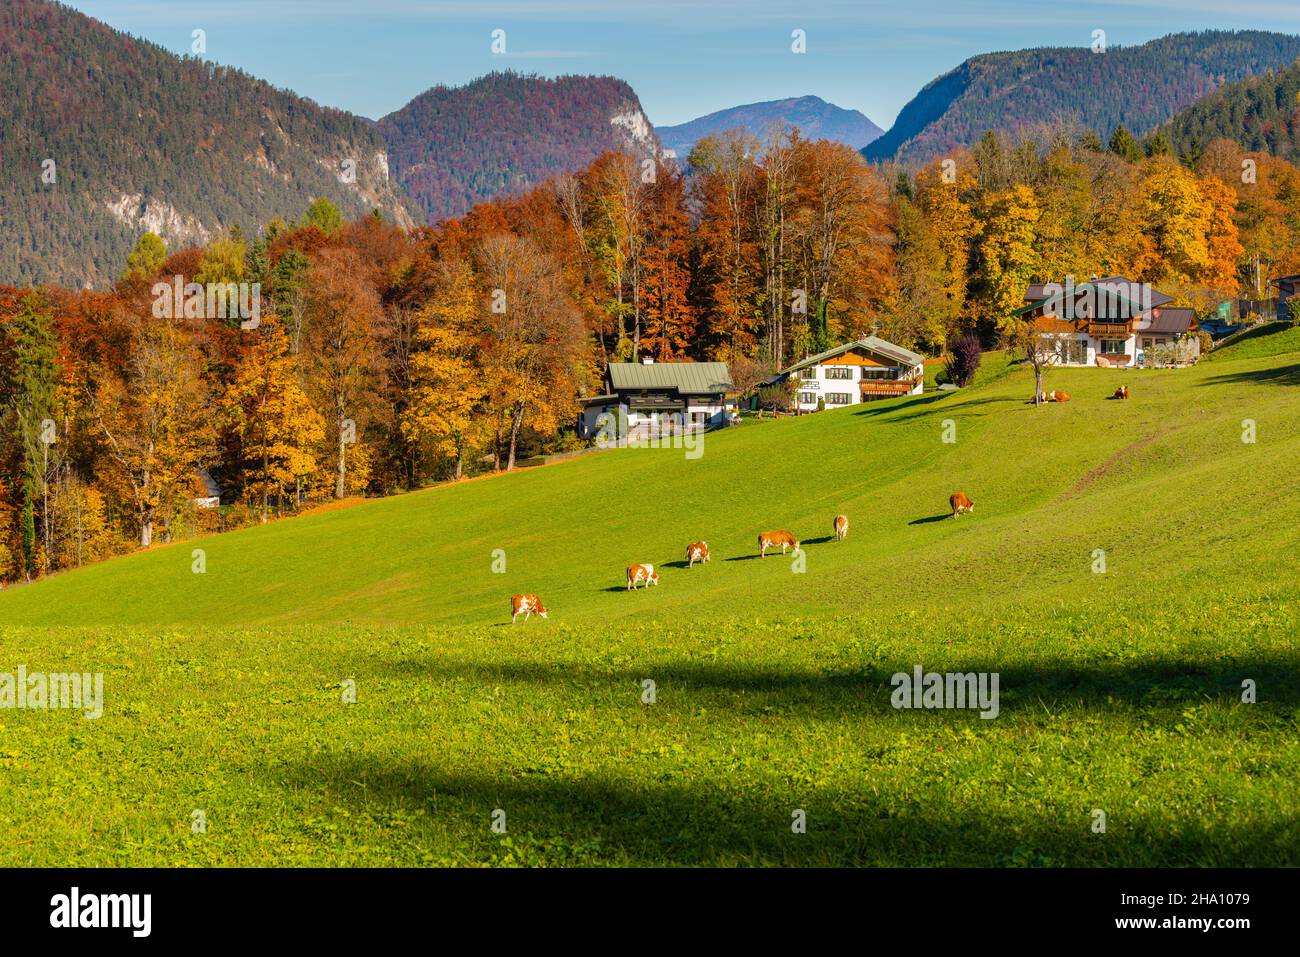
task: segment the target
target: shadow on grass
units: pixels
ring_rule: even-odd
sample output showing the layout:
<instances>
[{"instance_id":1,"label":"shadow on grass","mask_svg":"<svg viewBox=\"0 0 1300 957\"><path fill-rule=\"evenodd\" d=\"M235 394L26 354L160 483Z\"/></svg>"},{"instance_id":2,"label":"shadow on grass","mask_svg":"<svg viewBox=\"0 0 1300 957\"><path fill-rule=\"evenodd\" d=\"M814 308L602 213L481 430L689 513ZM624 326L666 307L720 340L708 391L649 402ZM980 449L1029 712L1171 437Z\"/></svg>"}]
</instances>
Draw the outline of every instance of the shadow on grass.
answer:
<instances>
[{"instance_id":1,"label":"shadow on grass","mask_svg":"<svg viewBox=\"0 0 1300 957\"><path fill-rule=\"evenodd\" d=\"M989 777L962 759L958 742L941 754L931 739L960 740L963 729L1012 728L1029 744L1036 734L1069 734L1086 749L1092 724L1107 718L1142 723L1143 733L1176 737L1200 720L1221 733L1223 720L1246 721L1265 734L1286 736L1300 698L1300 654L1233 663L1195 659L1062 663L1038 660L1007 665L982 650L957 658L938 649L919 653L927 671L999 672L1001 717L983 722L975 712L894 710L891 675L912 670L911 660L823 670L696 662L594 664L568 660L481 661L415 656L375 658L370 666L388 682L396 675L442 695L444 686L459 698L498 689L523 708L517 720L545 725L498 742L480 756L421 740L422 760L388 746L381 754L330 746L307 759L295 753L264 768L274 785L319 796L326 807L354 807L372 819L405 821L392 840L420 849L441 842L463 863L690 865L1289 866L1300 843L1300 819L1269 813L1241 817L1227 809L1175 819L1143 801L1107 803L1109 830L1104 840L1091 832L1090 798L1055 801L1046 785L1024 778ZM795 734L808 722L842 723L849 747L854 721L894 722L907 745L876 741L864 757L891 772L850 787L832 774L820 776L791 755L786 768L745 750L754 744L750 728L769 734ZM695 721L723 732L734 727L734 752L716 744L713 758L655 747L654 733L637 737L644 749L576 751L558 722L549 736L545 716L568 700L621 722ZM1246 676L1268 690L1267 703L1249 706L1249 717L1199 716L1197 707L1211 700L1237 705ZM658 702L653 718L634 703L647 676L656 681ZM508 814L509 846L487 826L498 807ZM807 812L807 834L790 833L795 808Z\"/></svg>"},{"instance_id":2,"label":"shadow on grass","mask_svg":"<svg viewBox=\"0 0 1300 957\"><path fill-rule=\"evenodd\" d=\"M929 400L941 398L947 394L960 394L958 393L938 393L930 395L922 396L896 406L892 409L875 409L870 407L878 403L869 403L867 408L853 414L860 415L882 415L905 408L914 404L922 404ZM962 401L955 411L965 411L980 406L1000 404L1018 404L1021 400L1010 397L995 397L989 397ZM932 414L932 410L924 409L897 416L898 421L905 421L917 418L923 418Z\"/></svg>"},{"instance_id":3,"label":"shadow on grass","mask_svg":"<svg viewBox=\"0 0 1300 957\"><path fill-rule=\"evenodd\" d=\"M929 405L951 394L958 394L951 392L932 392L913 397L896 404L891 404L887 400L865 403L863 408L853 414L860 416L875 416L888 414L912 407Z\"/></svg>"},{"instance_id":4,"label":"shadow on grass","mask_svg":"<svg viewBox=\"0 0 1300 957\"><path fill-rule=\"evenodd\" d=\"M916 519L908 523L911 526L921 525L934 523L946 520L952 518L951 512L948 512L924 518Z\"/></svg>"},{"instance_id":5,"label":"shadow on grass","mask_svg":"<svg viewBox=\"0 0 1300 957\"><path fill-rule=\"evenodd\" d=\"M1092 834L1089 808L1010 799L955 803L951 799L952 782L919 780L905 787L872 784L850 789L778 779L747 782L745 774L729 778L726 788L674 779L673 764L657 757L631 757L618 768L594 772L548 764L545 756L513 755L499 771L376 754L325 751L309 761L293 760L264 770L276 786L318 795L337 811L346 807L373 819L395 818L407 823L393 834L393 840L422 847L436 838L466 862L538 865L630 864L635 865L1116 866L1284 866L1300 834L1300 822L1286 819L1241 822L1227 814L1193 816L1174 824L1137 806L1109 806L1107 836ZM492 835L489 825L498 810L505 811L508 835ZM806 814L807 833L791 833L796 809Z\"/></svg>"},{"instance_id":6,"label":"shadow on grass","mask_svg":"<svg viewBox=\"0 0 1300 957\"><path fill-rule=\"evenodd\" d=\"M375 666L384 671L443 681L469 679L489 685L505 682L532 685L604 686L616 696L620 688L637 687L645 677L653 677L660 689L711 693L710 707L732 706L744 711L810 711L822 717L854 713L898 714L890 703L895 673L911 674L918 662L928 671L999 674L1001 719L1018 712L1041 715L1044 708L1054 709L1075 704L1104 711L1119 705L1148 708L1169 707L1176 717L1184 708L1211 700L1240 701L1244 678L1269 689L1268 707L1300 707L1300 656L1211 666L1197 660L1167 660L1132 663L1101 662L1066 666L1032 661L1015 663L979 656L953 660L953 650L936 648L920 653L922 660L815 671L748 666L646 661L627 668L604 667L570 661L484 661L425 658L380 659Z\"/></svg>"},{"instance_id":7,"label":"shadow on grass","mask_svg":"<svg viewBox=\"0 0 1300 957\"><path fill-rule=\"evenodd\" d=\"M1289 386L1300 385L1300 363L1285 366L1221 374L1204 379L1201 385L1219 385L1252 382L1256 383Z\"/></svg>"}]
</instances>

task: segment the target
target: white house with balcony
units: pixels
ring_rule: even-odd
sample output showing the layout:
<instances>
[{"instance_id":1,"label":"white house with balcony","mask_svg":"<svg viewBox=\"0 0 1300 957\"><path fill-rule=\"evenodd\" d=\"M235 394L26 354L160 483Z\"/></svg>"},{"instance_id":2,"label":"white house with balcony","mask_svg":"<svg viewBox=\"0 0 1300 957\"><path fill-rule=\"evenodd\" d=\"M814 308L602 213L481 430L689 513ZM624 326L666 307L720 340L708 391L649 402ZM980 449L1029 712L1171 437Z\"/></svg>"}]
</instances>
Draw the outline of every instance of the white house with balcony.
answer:
<instances>
[{"instance_id":1,"label":"white house with balcony","mask_svg":"<svg viewBox=\"0 0 1300 957\"><path fill-rule=\"evenodd\" d=\"M924 359L921 355L874 336L849 342L799 362L782 372L776 381L793 380L797 383L796 405L799 411L815 411L821 402L827 410L879 399L922 394L924 382Z\"/></svg>"},{"instance_id":2,"label":"white house with balcony","mask_svg":"<svg viewBox=\"0 0 1300 957\"><path fill-rule=\"evenodd\" d=\"M1064 282L1029 285L1025 295L1025 305L1011 313L1018 320L1032 322L1056 365L1125 368L1191 364L1199 358L1200 351L1195 311L1191 308L1170 306L1174 298L1143 283L1137 283L1119 275L1100 279L1094 276L1088 282L1075 285L1071 276Z\"/></svg>"}]
</instances>

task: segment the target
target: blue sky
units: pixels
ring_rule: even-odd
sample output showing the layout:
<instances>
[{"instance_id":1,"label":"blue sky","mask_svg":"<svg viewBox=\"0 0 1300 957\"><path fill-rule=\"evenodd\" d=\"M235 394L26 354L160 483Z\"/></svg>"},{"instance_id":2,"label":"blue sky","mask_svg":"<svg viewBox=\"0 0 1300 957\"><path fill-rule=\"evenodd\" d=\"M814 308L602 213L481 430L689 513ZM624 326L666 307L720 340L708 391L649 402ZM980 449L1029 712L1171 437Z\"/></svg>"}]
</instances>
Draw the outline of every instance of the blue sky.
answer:
<instances>
[{"instance_id":1,"label":"blue sky","mask_svg":"<svg viewBox=\"0 0 1300 957\"><path fill-rule=\"evenodd\" d=\"M1094 29L1104 30L1108 44L1136 44L1169 32L1206 28L1267 29L1300 34L1300 3L1271 0L1219 0L1107 0L1087 3L1064 0L803 0L794 3L763 0L332 0L69 0L70 5L107 23L182 54L190 50L193 29L206 31L207 58L236 67L325 104L376 118L401 107L416 94L439 83L458 85L496 68L552 75L571 73L616 75L632 84L653 124L670 125L737 104L809 94L861 111L885 129L922 85L975 53L1047 45L1090 46ZM491 53L491 33L506 30L506 55ZM791 32L806 31L807 53L791 53Z\"/></svg>"}]
</instances>

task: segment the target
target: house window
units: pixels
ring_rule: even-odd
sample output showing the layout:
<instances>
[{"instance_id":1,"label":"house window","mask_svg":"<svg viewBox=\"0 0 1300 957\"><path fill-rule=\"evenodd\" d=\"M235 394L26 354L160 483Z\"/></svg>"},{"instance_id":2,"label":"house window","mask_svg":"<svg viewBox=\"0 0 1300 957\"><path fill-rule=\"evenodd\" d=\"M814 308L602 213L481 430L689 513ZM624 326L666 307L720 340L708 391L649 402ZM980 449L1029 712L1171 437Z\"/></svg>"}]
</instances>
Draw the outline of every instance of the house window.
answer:
<instances>
[{"instance_id":1,"label":"house window","mask_svg":"<svg viewBox=\"0 0 1300 957\"><path fill-rule=\"evenodd\" d=\"M806 381L809 380L816 380L817 376L817 367L814 366L805 368L799 371L800 378Z\"/></svg>"},{"instance_id":2,"label":"house window","mask_svg":"<svg viewBox=\"0 0 1300 957\"><path fill-rule=\"evenodd\" d=\"M1104 355L1118 355L1125 354L1126 350L1126 340L1104 339L1099 341L1099 352Z\"/></svg>"},{"instance_id":3,"label":"house window","mask_svg":"<svg viewBox=\"0 0 1300 957\"><path fill-rule=\"evenodd\" d=\"M1086 364L1086 345L1085 340L1065 338L1057 340L1057 352L1059 361L1065 364Z\"/></svg>"},{"instance_id":4,"label":"house window","mask_svg":"<svg viewBox=\"0 0 1300 957\"><path fill-rule=\"evenodd\" d=\"M799 401L801 405L812 405L816 404L817 398L817 394L810 392L799 392Z\"/></svg>"},{"instance_id":5,"label":"house window","mask_svg":"<svg viewBox=\"0 0 1300 957\"><path fill-rule=\"evenodd\" d=\"M825 378L837 380L853 380L853 370L851 366L827 366L825 369Z\"/></svg>"},{"instance_id":6,"label":"house window","mask_svg":"<svg viewBox=\"0 0 1300 957\"><path fill-rule=\"evenodd\" d=\"M852 397L850 393L828 392L826 395L826 401L827 405L847 405L851 403Z\"/></svg>"},{"instance_id":7,"label":"house window","mask_svg":"<svg viewBox=\"0 0 1300 957\"><path fill-rule=\"evenodd\" d=\"M865 380L897 380L899 377L900 370L896 368L870 368L864 367L862 371L862 378Z\"/></svg>"}]
</instances>

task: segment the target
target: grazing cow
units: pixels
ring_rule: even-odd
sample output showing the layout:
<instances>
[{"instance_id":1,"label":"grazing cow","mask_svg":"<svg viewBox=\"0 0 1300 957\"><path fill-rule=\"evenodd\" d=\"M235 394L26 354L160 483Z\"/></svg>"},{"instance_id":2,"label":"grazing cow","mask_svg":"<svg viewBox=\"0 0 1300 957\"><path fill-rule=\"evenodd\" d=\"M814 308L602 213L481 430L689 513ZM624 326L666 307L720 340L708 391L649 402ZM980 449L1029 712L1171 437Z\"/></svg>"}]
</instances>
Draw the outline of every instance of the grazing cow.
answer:
<instances>
[{"instance_id":1,"label":"grazing cow","mask_svg":"<svg viewBox=\"0 0 1300 957\"><path fill-rule=\"evenodd\" d=\"M710 561L710 554L708 544L703 541L699 541L688 546L686 552L686 556L688 560L688 568L693 566L697 560L702 563Z\"/></svg>"},{"instance_id":2,"label":"grazing cow","mask_svg":"<svg viewBox=\"0 0 1300 957\"><path fill-rule=\"evenodd\" d=\"M950 505L954 519L962 512L973 513L974 504L968 496L963 492L957 492L950 496Z\"/></svg>"},{"instance_id":3,"label":"grazing cow","mask_svg":"<svg viewBox=\"0 0 1300 957\"><path fill-rule=\"evenodd\" d=\"M512 596L511 603L512 625L520 614L525 614L525 622L529 620L533 614L537 614L542 620L548 618L548 610L541 604L540 600L536 594L516 594Z\"/></svg>"},{"instance_id":4,"label":"grazing cow","mask_svg":"<svg viewBox=\"0 0 1300 957\"><path fill-rule=\"evenodd\" d=\"M644 581L648 586L659 584L659 576L654 570L653 565L641 563L628 566L627 571L627 590L635 590L640 583Z\"/></svg>"},{"instance_id":5,"label":"grazing cow","mask_svg":"<svg viewBox=\"0 0 1300 957\"><path fill-rule=\"evenodd\" d=\"M1051 393L1051 397L1054 402L1062 403L1070 401L1071 397L1069 393L1058 390Z\"/></svg>"},{"instance_id":6,"label":"grazing cow","mask_svg":"<svg viewBox=\"0 0 1300 957\"><path fill-rule=\"evenodd\" d=\"M1129 391L1127 385L1120 386L1113 394L1111 398L1118 399L1125 399L1129 398Z\"/></svg>"},{"instance_id":7,"label":"grazing cow","mask_svg":"<svg viewBox=\"0 0 1300 957\"><path fill-rule=\"evenodd\" d=\"M849 529L849 522L846 516L842 514L836 516L833 522L833 531L835 541L841 541L846 537Z\"/></svg>"},{"instance_id":8,"label":"grazing cow","mask_svg":"<svg viewBox=\"0 0 1300 957\"><path fill-rule=\"evenodd\" d=\"M780 546L783 556L788 548L798 549L800 544L790 532L783 530L774 530L759 534L758 542L760 547L760 556L764 558L767 548Z\"/></svg>"}]
</instances>

